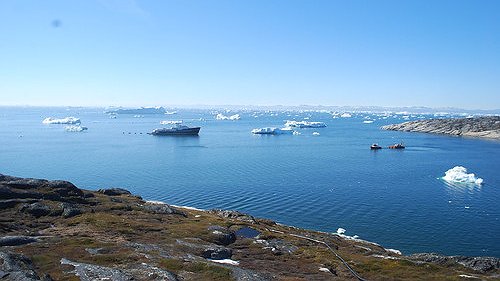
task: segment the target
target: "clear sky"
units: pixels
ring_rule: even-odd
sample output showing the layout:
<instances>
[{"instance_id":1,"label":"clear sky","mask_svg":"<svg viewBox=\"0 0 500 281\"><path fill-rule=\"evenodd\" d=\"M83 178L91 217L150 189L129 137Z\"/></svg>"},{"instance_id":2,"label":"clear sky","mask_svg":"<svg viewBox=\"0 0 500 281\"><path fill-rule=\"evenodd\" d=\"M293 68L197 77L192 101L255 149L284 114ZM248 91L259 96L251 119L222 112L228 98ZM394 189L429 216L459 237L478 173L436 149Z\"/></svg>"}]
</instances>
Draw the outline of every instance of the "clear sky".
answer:
<instances>
[{"instance_id":1,"label":"clear sky","mask_svg":"<svg viewBox=\"0 0 500 281\"><path fill-rule=\"evenodd\" d=\"M481 109L500 109L500 1L420 0L371 1L297 0L213 0L140 1L126 0L79 0L45 1L1 0L0 5L0 104L59 105L187 105L197 104L310 105L358 105L455 107Z\"/></svg>"}]
</instances>

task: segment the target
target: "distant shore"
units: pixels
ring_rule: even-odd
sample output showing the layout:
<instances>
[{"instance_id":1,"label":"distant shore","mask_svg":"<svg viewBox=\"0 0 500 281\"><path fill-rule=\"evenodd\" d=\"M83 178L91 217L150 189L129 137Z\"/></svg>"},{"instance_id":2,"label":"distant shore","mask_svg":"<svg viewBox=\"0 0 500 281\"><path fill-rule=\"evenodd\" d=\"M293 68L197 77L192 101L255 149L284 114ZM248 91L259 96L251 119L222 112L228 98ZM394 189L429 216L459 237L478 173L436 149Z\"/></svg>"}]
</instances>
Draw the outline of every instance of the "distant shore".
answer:
<instances>
[{"instance_id":1,"label":"distant shore","mask_svg":"<svg viewBox=\"0 0 500 281\"><path fill-rule=\"evenodd\" d=\"M387 125L380 128L385 130L389 130L413 132L418 132L449 135L471 137L475 137L489 139L500 140L500 116L483 116L485 117L463 118L458 118L436 119L411 121L398 124Z\"/></svg>"}]
</instances>

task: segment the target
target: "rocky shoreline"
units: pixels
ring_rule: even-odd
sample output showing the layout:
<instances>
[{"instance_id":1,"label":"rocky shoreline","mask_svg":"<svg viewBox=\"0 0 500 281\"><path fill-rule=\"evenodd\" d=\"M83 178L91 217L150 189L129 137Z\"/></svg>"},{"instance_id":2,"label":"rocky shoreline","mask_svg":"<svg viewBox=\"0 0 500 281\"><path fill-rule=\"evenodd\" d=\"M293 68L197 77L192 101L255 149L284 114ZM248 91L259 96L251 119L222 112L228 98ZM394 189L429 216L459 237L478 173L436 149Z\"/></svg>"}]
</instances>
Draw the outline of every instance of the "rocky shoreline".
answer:
<instances>
[{"instance_id":1,"label":"rocky shoreline","mask_svg":"<svg viewBox=\"0 0 500 281\"><path fill-rule=\"evenodd\" d=\"M406 256L373 243L336 234L313 231L282 225L266 219L260 219L236 211L220 210L201 210L177 207L157 202L149 202L121 188L102 189L95 191L79 189L70 182L12 177L0 174L0 280L227 280L462 280L466 278L476 278L484 280L498 280L500 276L500 259L491 257L479 257L445 256L434 254L417 254Z\"/></svg>"},{"instance_id":2,"label":"rocky shoreline","mask_svg":"<svg viewBox=\"0 0 500 281\"><path fill-rule=\"evenodd\" d=\"M412 121L384 126L381 129L388 130L429 133L471 137L475 137L500 140L500 116L484 116L486 117L464 118L432 119Z\"/></svg>"}]
</instances>

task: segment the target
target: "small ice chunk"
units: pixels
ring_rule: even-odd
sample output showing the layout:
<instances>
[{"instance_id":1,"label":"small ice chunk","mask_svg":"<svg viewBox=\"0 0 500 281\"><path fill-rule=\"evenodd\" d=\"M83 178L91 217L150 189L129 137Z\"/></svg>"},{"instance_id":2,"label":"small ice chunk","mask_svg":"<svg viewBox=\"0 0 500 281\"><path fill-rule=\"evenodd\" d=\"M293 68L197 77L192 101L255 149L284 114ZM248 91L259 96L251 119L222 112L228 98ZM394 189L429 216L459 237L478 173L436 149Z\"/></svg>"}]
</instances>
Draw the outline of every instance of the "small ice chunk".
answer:
<instances>
[{"instance_id":1,"label":"small ice chunk","mask_svg":"<svg viewBox=\"0 0 500 281\"><path fill-rule=\"evenodd\" d=\"M241 118L242 117L238 114L236 114L229 116L224 115L220 113L218 113L215 118L217 120L240 120Z\"/></svg>"},{"instance_id":2,"label":"small ice chunk","mask_svg":"<svg viewBox=\"0 0 500 281\"><path fill-rule=\"evenodd\" d=\"M313 132L312 135L318 136L321 134L318 132Z\"/></svg>"},{"instance_id":3,"label":"small ice chunk","mask_svg":"<svg viewBox=\"0 0 500 281\"><path fill-rule=\"evenodd\" d=\"M320 266L319 271L324 272L331 273L331 272L328 268L322 267L321 267Z\"/></svg>"},{"instance_id":4,"label":"small ice chunk","mask_svg":"<svg viewBox=\"0 0 500 281\"><path fill-rule=\"evenodd\" d=\"M81 132L87 130L88 130L88 128L83 126L75 125L69 125L71 126L66 126L65 129L67 132Z\"/></svg>"},{"instance_id":5,"label":"small ice chunk","mask_svg":"<svg viewBox=\"0 0 500 281\"><path fill-rule=\"evenodd\" d=\"M42 122L44 124L80 124L81 122L79 118L73 117L67 117L59 119L51 117L47 117L49 118L45 118Z\"/></svg>"},{"instance_id":6,"label":"small ice chunk","mask_svg":"<svg viewBox=\"0 0 500 281\"><path fill-rule=\"evenodd\" d=\"M445 176L442 179L446 181L451 183L468 184L480 185L483 183L483 179L481 178L476 177L473 173L468 174L466 168L461 166L455 166L455 167L445 172Z\"/></svg>"},{"instance_id":7,"label":"small ice chunk","mask_svg":"<svg viewBox=\"0 0 500 281\"><path fill-rule=\"evenodd\" d=\"M239 265L239 261L237 261L230 259L222 259L218 260L210 259L209 260L216 263L224 264L235 265Z\"/></svg>"},{"instance_id":8,"label":"small ice chunk","mask_svg":"<svg viewBox=\"0 0 500 281\"><path fill-rule=\"evenodd\" d=\"M368 124L370 124L374 122L374 120L366 120L364 121L363 122L363 123Z\"/></svg>"},{"instance_id":9,"label":"small ice chunk","mask_svg":"<svg viewBox=\"0 0 500 281\"><path fill-rule=\"evenodd\" d=\"M349 113L344 113L339 116L343 118L349 118L353 116Z\"/></svg>"},{"instance_id":10,"label":"small ice chunk","mask_svg":"<svg viewBox=\"0 0 500 281\"><path fill-rule=\"evenodd\" d=\"M342 228L338 228L336 232L338 234L343 234L347 231L346 230Z\"/></svg>"}]
</instances>

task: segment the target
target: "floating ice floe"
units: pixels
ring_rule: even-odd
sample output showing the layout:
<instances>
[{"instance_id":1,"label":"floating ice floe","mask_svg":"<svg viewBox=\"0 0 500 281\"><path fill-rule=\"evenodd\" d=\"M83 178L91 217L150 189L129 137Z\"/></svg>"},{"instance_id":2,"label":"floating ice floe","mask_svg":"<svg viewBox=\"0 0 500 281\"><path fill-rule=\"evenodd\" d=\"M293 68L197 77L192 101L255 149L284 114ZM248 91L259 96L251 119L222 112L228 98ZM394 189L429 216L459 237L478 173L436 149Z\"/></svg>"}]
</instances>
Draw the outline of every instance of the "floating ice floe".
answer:
<instances>
[{"instance_id":1,"label":"floating ice floe","mask_svg":"<svg viewBox=\"0 0 500 281\"><path fill-rule=\"evenodd\" d=\"M339 116L343 118L349 118L353 116L349 113L344 113Z\"/></svg>"},{"instance_id":2,"label":"floating ice floe","mask_svg":"<svg viewBox=\"0 0 500 281\"><path fill-rule=\"evenodd\" d=\"M73 117L68 117L59 119L57 118L47 117L49 118L45 118L42 122L44 124L80 124L81 122L79 118Z\"/></svg>"},{"instance_id":3,"label":"floating ice floe","mask_svg":"<svg viewBox=\"0 0 500 281\"><path fill-rule=\"evenodd\" d=\"M222 259L218 260L210 259L209 260L216 263L224 264L235 265L239 265L239 261L237 261L230 259Z\"/></svg>"},{"instance_id":4,"label":"floating ice floe","mask_svg":"<svg viewBox=\"0 0 500 281\"><path fill-rule=\"evenodd\" d=\"M177 111L166 111L164 114L168 115L172 115L177 114Z\"/></svg>"},{"instance_id":5,"label":"floating ice floe","mask_svg":"<svg viewBox=\"0 0 500 281\"><path fill-rule=\"evenodd\" d=\"M165 121L160 121L160 124L165 125L172 125L181 124L184 122L181 120L163 120Z\"/></svg>"},{"instance_id":6,"label":"floating ice floe","mask_svg":"<svg viewBox=\"0 0 500 281\"><path fill-rule=\"evenodd\" d=\"M65 131L70 132L81 132L89 129L86 127L81 126L77 125L70 125L72 126L67 126L65 127Z\"/></svg>"},{"instance_id":7,"label":"floating ice floe","mask_svg":"<svg viewBox=\"0 0 500 281\"><path fill-rule=\"evenodd\" d=\"M313 132L312 135L317 136L321 135L320 134L319 132Z\"/></svg>"},{"instance_id":8,"label":"floating ice floe","mask_svg":"<svg viewBox=\"0 0 500 281\"><path fill-rule=\"evenodd\" d=\"M466 168L461 166L455 166L455 167L445 172L445 176L441 178L446 181L451 183L466 184L480 185L483 183L483 179L481 178L476 177L474 173L472 173L468 174Z\"/></svg>"},{"instance_id":9,"label":"floating ice floe","mask_svg":"<svg viewBox=\"0 0 500 281\"><path fill-rule=\"evenodd\" d=\"M241 118L239 114L236 114L229 116L224 115L220 113L218 113L215 118L217 120L240 120Z\"/></svg>"},{"instance_id":10,"label":"floating ice floe","mask_svg":"<svg viewBox=\"0 0 500 281\"><path fill-rule=\"evenodd\" d=\"M253 129L251 132L254 134L268 134L272 135L287 134L295 134L293 129L289 127L282 128L270 127L265 127L267 128L263 128Z\"/></svg>"},{"instance_id":11,"label":"floating ice floe","mask_svg":"<svg viewBox=\"0 0 500 281\"><path fill-rule=\"evenodd\" d=\"M326 127L326 124L323 122L304 121L299 121L287 120L285 124L286 127L308 128L317 128Z\"/></svg>"},{"instance_id":12,"label":"floating ice floe","mask_svg":"<svg viewBox=\"0 0 500 281\"><path fill-rule=\"evenodd\" d=\"M363 123L368 124L372 123L375 121L373 120L366 120L364 121L363 122Z\"/></svg>"}]
</instances>

